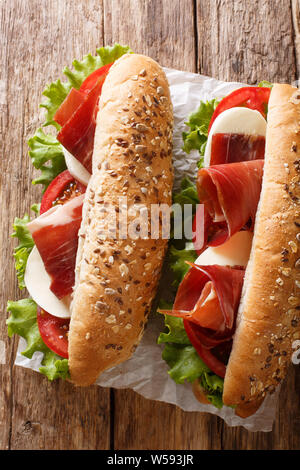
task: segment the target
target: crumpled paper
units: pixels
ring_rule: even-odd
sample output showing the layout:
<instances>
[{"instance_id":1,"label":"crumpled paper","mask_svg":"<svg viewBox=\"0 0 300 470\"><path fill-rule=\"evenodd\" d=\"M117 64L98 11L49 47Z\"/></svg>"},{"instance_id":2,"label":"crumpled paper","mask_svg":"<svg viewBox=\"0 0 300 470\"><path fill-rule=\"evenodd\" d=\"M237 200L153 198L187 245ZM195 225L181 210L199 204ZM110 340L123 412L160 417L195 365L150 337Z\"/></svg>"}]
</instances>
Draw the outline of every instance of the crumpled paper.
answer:
<instances>
[{"instance_id":1,"label":"crumpled paper","mask_svg":"<svg viewBox=\"0 0 300 470\"><path fill-rule=\"evenodd\" d=\"M220 410L211 405L200 404L194 397L190 384L178 385L169 377L167 364L161 358L163 346L157 344L157 338L160 332L164 330L163 317L154 313L149 318L148 325L142 340L133 356L127 361L103 373L97 381L98 386L118 388L130 388L146 398L174 404L186 411L195 411L212 413L222 418L230 426L242 426L250 431L271 431L275 415L275 411L278 392L266 398L263 404L255 414L247 419L243 419L236 416L233 409L225 406ZM201 100L208 100L225 96L234 90L245 85L237 82L223 82L202 75L165 68L166 75L169 81L174 110L174 150L173 154L175 174L174 189L178 189L183 176L187 176L194 181L197 169L196 163L199 158L198 152L194 151L188 155L182 151L182 133L186 128L185 122L189 114L197 109ZM20 338L15 364L38 371L42 357L42 353L35 353L31 361L20 354L25 348L25 340Z\"/></svg>"}]
</instances>

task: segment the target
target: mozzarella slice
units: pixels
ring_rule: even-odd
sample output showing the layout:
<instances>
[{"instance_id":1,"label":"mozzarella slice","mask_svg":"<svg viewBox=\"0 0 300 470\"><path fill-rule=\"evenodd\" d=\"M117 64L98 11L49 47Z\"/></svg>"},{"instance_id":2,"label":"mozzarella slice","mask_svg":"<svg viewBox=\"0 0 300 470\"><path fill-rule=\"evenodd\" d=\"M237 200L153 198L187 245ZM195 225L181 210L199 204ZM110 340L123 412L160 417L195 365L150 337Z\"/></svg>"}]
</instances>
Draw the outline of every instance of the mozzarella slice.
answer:
<instances>
[{"instance_id":1,"label":"mozzarella slice","mask_svg":"<svg viewBox=\"0 0 300 470\"><path fill-rule=\"evenodd\" d=\"M231 237L228 241L221 245L216 247L209 247L202 253L200 255L195 262L195 264L204 266L217 264L223 266L242 266L246 267L249 259L252 243L253 233L248 231L240 231Z\"/></svg>"},{"instance_id":2,"label":"mozzarella slice","mask_svg":"<svg viewBox=\"0 0 300 470\"><path fill-rule=\"evenodd\" d=\"M212 136L217 133L230 133L250 135L261 136L266 136L266 128L267 124L260 112L244 107L235 107L224 111L215 119L210 130L205 151L204 160L204 166L207 167L210 165Z\"/></svg>"},{"instance_id":3,"label":"mozzarella slice","mask_svg":"<svg viewBox=\"0 0 300 470\"><path fill-rule=\"evenodd\" d=\"M71 300L71 296L67 296L61 300L60 300L54 295L50 289L51 281L50 277L46 271L41 257L36 246L35 245L28 258L24 278L26 287L33 300L43 309L52 315L62 318L70 318L70 310L69 308Z\"/></svg>"},{"instance_id":4,"label":"mozzarella slice","mask_svg":"<svg viewBox=\"0 0 300 470\"><path fill-rule=\"evenodd\" d=\"M69 152L62 146L66 164L69 171L74 178L86 186L87 186L91 175L81 163Z\"/></svg>"}]
</instances>

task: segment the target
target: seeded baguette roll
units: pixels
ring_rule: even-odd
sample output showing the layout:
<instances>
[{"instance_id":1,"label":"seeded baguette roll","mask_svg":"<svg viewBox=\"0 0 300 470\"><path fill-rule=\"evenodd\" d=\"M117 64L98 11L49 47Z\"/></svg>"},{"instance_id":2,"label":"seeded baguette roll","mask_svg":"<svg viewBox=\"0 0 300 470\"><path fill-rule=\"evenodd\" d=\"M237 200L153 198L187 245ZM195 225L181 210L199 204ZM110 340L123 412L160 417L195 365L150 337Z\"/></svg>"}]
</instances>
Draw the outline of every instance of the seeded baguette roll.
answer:
<instances>
[{"instance_id":1,"label":"seeded baguette roll","mask_svg":"<svg viewBox=\"0 0 300 470\"><path fill-rule=\"evenodd\" d=\"M171 204L173 176L172 163L172 138L173 118L172 107L167 79L161 67L149 57L136 54L127 54L115 62L106 78L100 99L93 155L93 173L88 186L83 208L83 220L79 235L79 243L76 266L76 276L69 334L69 364L71 380L76 385L86 386L94 383L100 373L128 359L134 351L141 338L156 290L167 244L167 238L151 239L146 219L141 216L141 222L133 227L133 220L142 215L147 207L149 218L151 204ZM120 217L116 233L113 232L115 214ZM122 218L126 211L125 205L129 208L133 206L132 213L127 214L127 222ZM132 237L122 238L124 228L132 232ZM137 232L149 238L135 238ZM143 205L144 209L134 212L138 205Z\"/></svg>"},{"instance_id":2,"label":"seeded baguette roll","mask_svg":"<svg viewBox=\"0 0 300 470\"><path fill-rule=\"evenodd\" d=\"M237 405L236 413L244 417L254 413L263 400L267 393L272 393L281 382L286 374L286 370L291 361L293 341L300 338L300 186L300 91L292 86L275 84L272 89L269 102L264 172L261 196L256 218L253 243L249 262L247 267L232 350L227 368L224 385L223 400L226 405Z\"/></svg>"}]
</instances>

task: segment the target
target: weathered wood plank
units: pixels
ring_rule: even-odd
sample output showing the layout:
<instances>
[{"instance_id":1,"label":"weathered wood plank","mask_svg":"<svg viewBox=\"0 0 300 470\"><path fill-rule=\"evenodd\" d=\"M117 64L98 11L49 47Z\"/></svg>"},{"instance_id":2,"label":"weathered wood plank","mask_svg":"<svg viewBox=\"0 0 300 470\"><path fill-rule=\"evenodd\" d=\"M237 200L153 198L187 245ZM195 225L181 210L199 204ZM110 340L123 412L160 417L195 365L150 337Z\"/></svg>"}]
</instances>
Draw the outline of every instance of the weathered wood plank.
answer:
<instances>
[{"instance_id":1,"label":"weathered wood plank","mask_svg":"<svg viewBox=\"0 0 300 470\"><path fill-rule=\"evenodd\" d=\"M292 14L293 26L294 36L295 54L296 64L297 78L299 81L300 73L300 1L298 0L291 0L292 8ZM299 82L298 85L299 87Z\"/></svg>"},{"instance_id":2,"label":"weathered wood plank","mask_svg":"<svg viewBox=\"0 0 300 470\"><path fill-rule=\"evenodd\" d=\"M200 73L224 80L231 81L238 80L250 84L254 84L262 80L278 80L290 83L296 79L296 73L295 54L293 38L293 29L290 2L283 0L268 0L263 2L259 0L237 0L233 2L229 0L220 0L213 2L208 2L204 0L197 0L198 48L198 69Z\"/></svg>"},{"instance_id":3,"label":"weathered wood plank","mask_svg":"<svg viewBox=\"0 0 300 470\"><path fill-rule=\"evenodd\" d=\"M146 54L159 61L163 66L176 67L182 70L195 71L195 53L193 0L184 0L184 4L181 0L164 0L163 2L155 0L110 0L104 0L104 39L106 44L117 42L130 45L134 52Z\"/></svg>"},{"instance_id":4,"label":"weathered wood plank","mask_svg":"<svg viewBox=\"0 0 300 470\"><path fill-rule=\"evenodd\" d=\"M5 7L4 2L1 2L0 7L1 49L0 47L0 149L2 158L0 160L0 214L1 220L0 243L0 258L1 272L5 271L5 276L10 278L11 270L7 262L11 255L9 247L7 243L8 233L7 204L10 198L6 188L6 183L3 177L4 169L6 164L4 156L8 154L9 150L6 138L8 119L7 113L8 107L7 82L8 46L7 38L9 33L9 14ZM12 408L11 407L11 369L10 365L11 349L7 336L7 332L4 317L5 317L6 293L3 279L0 285L0 302L2 314L0 324L0 346L1 350L0 357L0 449L5 449L9 447L10 428Z\"/></svg>"},{"instance_id":5,"label":"weathered wood plank","mask_svg":"<svg viewBox=\"0 0 300 470\"><path fill-rule=\"evenodd\" d=\"M4 14L1 44L6 44L7 53L6 61L1 69L5 73L7 116L3 115L4 123L4 149L2 161L2 178L3 188L1 206L2 230L5 234L5 251L1 250L2 266L8 268L1 271L2 306L1 333L6 337L5 318L5 302L7 298L14 299L21 296L16 287L15 276L11 259L11 251L14 244L10 239L11 226L15 216L23 216L32 203L40 200L40 189L31 186L33 168L27 155L27 140L41 123L38 105L41 100L41 93L46 83L62 76L61 71L65 65L71 65L72 58L80 58L88 52L95 53L96 47L103 44L102 27L102 11L101 2L92 0L88 4L84 1L77 2L56 0L48 1L31 0L30 2L15 1L2 3ZM93 387L86 389L76 389L66 383L60 382L49 384L47 379L35 373L18 367L14 368L12 394L10 388L10 370L9 363L13 364L14 356L11 352L12 344L17 341L9 341L5 383L0 395L0 410L8 419L12 410L12 424L5 423L6 429L1 445L6 446L9 432L10 438L10 448L15 449L81 449L85 448L98 449L110 448L110 390Z\"/></svg>"}]
</instances>

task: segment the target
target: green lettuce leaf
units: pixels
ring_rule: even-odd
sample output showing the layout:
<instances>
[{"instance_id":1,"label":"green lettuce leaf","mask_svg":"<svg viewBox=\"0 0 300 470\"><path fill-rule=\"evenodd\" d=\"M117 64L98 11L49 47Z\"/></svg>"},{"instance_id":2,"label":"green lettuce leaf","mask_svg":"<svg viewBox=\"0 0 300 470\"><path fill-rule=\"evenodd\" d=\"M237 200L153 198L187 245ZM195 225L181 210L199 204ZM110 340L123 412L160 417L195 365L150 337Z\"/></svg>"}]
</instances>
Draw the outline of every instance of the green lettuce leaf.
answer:
<instances>
[{"instance_id":1,"label":"green lettuce leaf","mask_svg":"<svg viewBox=\"0 0 300 470\"><path fill-rule=\"evenodd\" d=\"M33 184L40 184L44 185L44 189L46 189L53 179L60 173L66 169L66 166L64 156L61 145L53 135L47 134L40 128L39 128L33 137L28 140L29 151L29 155L35 168L41 171L40 176L33 180Z\"/></svg>"},{"instance_id":2,"label":"green lettuce leaf","mask_svg":"<svg viewBox=\"0 0 300 470\"><path fill-rule=\"evenodd\" d=\"M272 88L274 84L266 80L264 80L258 83L259 88L260 87L263 87Z\"/></svg>"},{"instance_id":3,"label":"green lettuce leaf","mask_svg":"<svg viewBox=\"0 0 300 470\"><path fill-rule=\"evenodd\" d=\"M190 267L185 261L193 262L192 263L196 260L198 256L196 252L192 249L189 244L187 249L181 249L179 250L174 247L176 246L171 246L169 252L170 268L174 274L174 278L173 285L178 286L186 274Z\"/></svg>"},{"instance_id":4,"label":"green lettuce leaf","mask_svg":"<svg viewBox=\"0 0 300 470\"><path fill-rule=\"evenodd\" d=\"M205 151L206 144L208 136L208 129L210 121L214 111L220 101L213 99L205 102L201 101L198 109L194 113L190 114L188 120L185 124L190 128L189 132L183 132L182 136L184 144L183 145L183 150L189 154L193 150L198 150L201 157L197 165L200 167L202 166L203 158Z\"/></svg>"},{"instance_id":5,"label":"green lettuce leaf","mask_svg":"<svg viewBox=\"0 0 300 470\"><path fill-rule=\"evenodd\" d=\"M209 369L201 359L192 345L182 345L175 343L166 343L162 355L163 358L167 363L170 368L168 372L171 378L178 384L182 384L186 381L193 382L205 372L209 372Z\"/></svg>"},{"instance_id":6,"label":"green lettuce leaf","mask_svg":"<svg viewBox=\"0 0 300 470\"><path fill-rule=\"evenodd\" d=\"M165 325L168 331L167 333L161 332L158 339L158 344L167 343L174 343L178 344L189 345L190 343L184 327L182 319L180 318L168 315L164 315L165 319ZM159 304L160 309L168 310L172 310L172 303L161 300Z\"/></svg>"},{"instance_id":7,"label":"green lettuce leaf","mask_svg":"<svg viewBox=\"0 0 300 470\"><path fill-rule=\"evenodd\" d=\"M199 204L199 200L197 192L196 186L193 182L192 183L188 177L184 177L181 182L180 190L178 193L174 193L173 196L173 202L176 203L181 204L179 205L184 206L184 204L191 204L194 206L193 209L193 213L195 213L196 209L196 205Z\"/></svg>"},{"instance_id":8,"label":"green lettuce leaf","mask_svg":"<svg viewBox=\"0 0 300 470\"><path fill-rule=\"evenodd\" d=\"M185 331L182 318L173 317L169 315L165 315L165 325L168 329L168 333L160 333L158 340L158 344L164 344L162 357L167 363L169 367L169 375L176 383L181 384L186 381L191 382L198 379L206 394L207 398L212 404L218 408L223 406L222 398L223 390L223 379L216 375L207 367L191 344ZM165 309L171 309L173 305L160 302L160 308Z\"/></svg>"},{"instance_id":9,"label":"green lettuce leaf","mask_svg":"<svg viewBox=\"0 0 300 470\"><path fill-rule=\"evenodd\" d=\"M194 216L199 201L195 184L190 181L188 177L185 177L181 182L181 186L178 193L173 194L173 204L180 205L181 207L181 211L184 217L183 221L181 216L179 220L175 217L175 210L173 213L172 222L171 239L171 243L177 247L182 248L185 240L182 240L181 234L184 227L192 227L192 220L189 220L189 218ZM192 205L192 211L185 210L185 205ZM179 229L179 231L180 241L175 239L176 234Z\"/></svg>"},{"instance_id":10,"label":"green lettuce leaf","mask_svg":"<svg viewBox=\"0 0 300 470\"><path fill-rule=\"evenodd\" d=\"M11 314L7 320L8 335L11 337L15 334L17 334L25 339L27 343L27 347L21 354L30 359L31 359L34 353L39 351L43 353L42 367L38 370L42 373L47 376L50 381L59 378L65 379L69 377L68 364L68 359L63 359L50 350L43 341L40 335L37 323L37 305L32 299L28 298L17 301L8 301L7 310Z\"/></svg>"},{"instance_id":11,"label":"green lettuce leaf","mask_svg":"<svg viewBox=\"0 0 300 470\"><path fill-rule=\"evenodd\" d=\"M40 106L46 109L46 119L44 126L52 125L56 127L56 129L60 129L60 126L54 121L53 117L60 106L67 96L72 87L78 89L86 78L97 69L115 61L126 53L131 52L130 48L127 46L121 46L120 44L116 44L111 47L104 47L96 49L96 57L89 54L83 57L82 61L74 60L72 63L73 69L71 70L67 67L64 68L63 73L67 77L67 81L63 82L59 80L46 86L46 87L42 94L47 98Z\"/></svg>"},{"instance_id":12,"label":"green lettuce leaf","mask_svg":"<svg viewBox=\"0 0 300 470\"><path fill-rule=\"evenodd\" d=\"M206 397L214 406L218 408L222 408L223 404L222 398L224 381L218 376L212 373L211 371L207 372L205 371L201 376L199 380L203 388L207 393Z\"/></svg>"},{"instance_id":13,"label":"green lettuce leaf","mask_svg":"<svg viewBox=\"0 0 300 470\"><path fill-rule=\"evenodd\" d=\"M174 275L174 280L173 285L177 287L190 267L186 262L187 261L194 262L197 257L193 244L190 240L183 239L177 240L173 238L171 241L168 253L168 260L169 266ZM182 179L180 191L173 195L173 203L179 204L182 208L187 204L192 204L192 218L196 212L196 208L199 201L196 186L186 177ZM192 224L192 220L186 220L190 216L184 213L185 219L180 221L181 224ZM175 228L173 220L173 225L172 234L174 235Z\"/></svg>"},{"instance_id":14,"label":"green lettuce leaf","mask_svg":"<svg viewBox=\"0 0 300 470\"><path fill-rule=\"evenodd\" d=\"M13 226L13 230L12 237L18 238L19 242L18 246L14 249L15 267L18 280L19 288L22 289L25 287L24 278L26 266L29 254L32 250L34 243L32 236L27 227L28 222L30 221L29 217L26 213L23 218L15 218Z\"/></svg>"}]
</instances>

